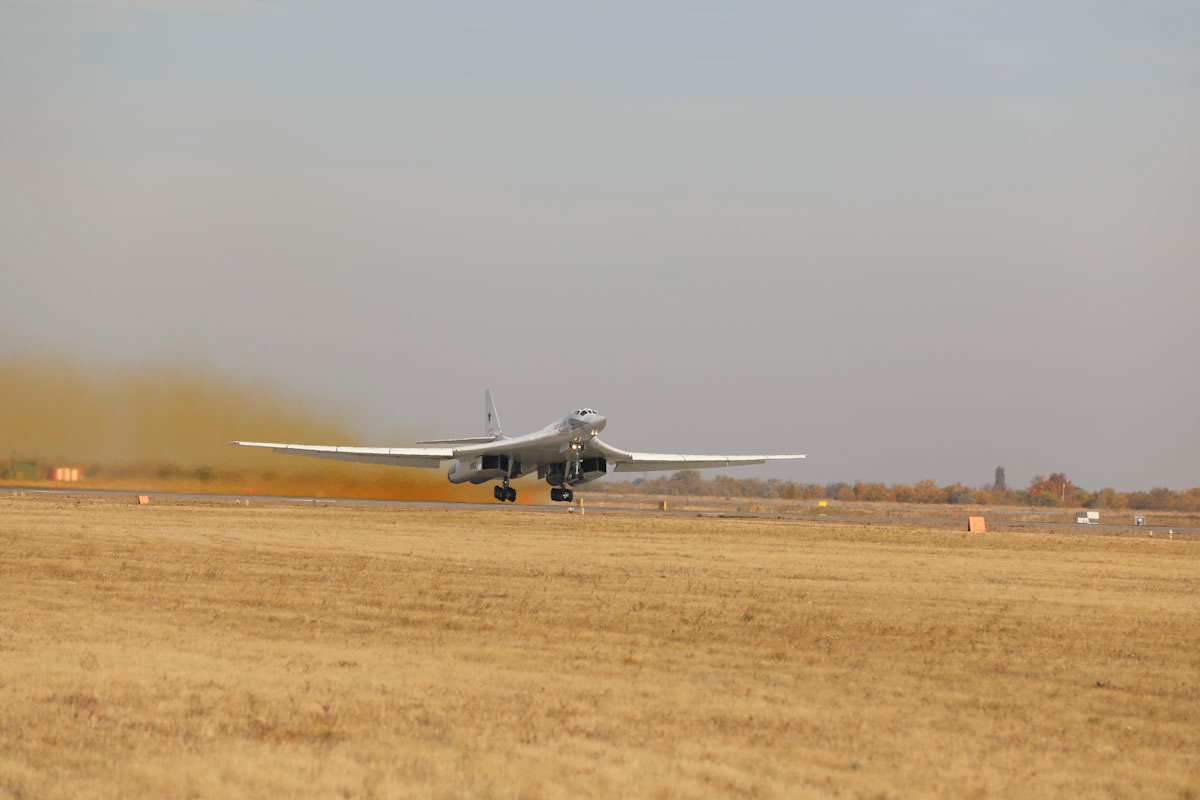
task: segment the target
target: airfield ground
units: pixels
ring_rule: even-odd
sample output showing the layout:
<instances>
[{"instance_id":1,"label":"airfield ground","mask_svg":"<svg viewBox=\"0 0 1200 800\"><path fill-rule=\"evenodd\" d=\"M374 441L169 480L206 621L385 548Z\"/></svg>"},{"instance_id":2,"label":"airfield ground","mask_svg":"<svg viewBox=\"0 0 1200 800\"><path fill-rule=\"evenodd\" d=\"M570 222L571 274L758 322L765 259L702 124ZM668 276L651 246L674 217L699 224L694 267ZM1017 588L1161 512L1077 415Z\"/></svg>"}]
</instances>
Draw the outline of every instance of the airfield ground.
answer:
<instances>
[{"instance_id":1,"label":"airfield ground","mask_svg":"<svg viewBox=\"0 0 1200 800\"><path fill-rule=\"evenodd\" d=\"M987 796L1200 797L1200 541L1033 530L981 534L893 522L702 518L643 514L574 514L508 507L450 508L161 501L138 507L125 498L0 497L0 797L347 797L770 796Z\"/></svg>"}]
</instances>

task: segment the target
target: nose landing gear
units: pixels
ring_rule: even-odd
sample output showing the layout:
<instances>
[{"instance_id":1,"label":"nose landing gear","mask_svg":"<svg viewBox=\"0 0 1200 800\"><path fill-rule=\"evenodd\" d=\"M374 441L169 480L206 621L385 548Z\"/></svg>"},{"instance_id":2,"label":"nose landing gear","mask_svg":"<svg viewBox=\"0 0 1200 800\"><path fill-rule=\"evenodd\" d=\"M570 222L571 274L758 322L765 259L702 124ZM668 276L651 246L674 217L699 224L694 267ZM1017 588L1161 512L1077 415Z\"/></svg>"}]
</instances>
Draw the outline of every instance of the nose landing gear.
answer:
<instances>
[{"instance_id":1,"label":"nose landing gear","mask_svg":"<svg viewBox=\"0 0 1200 800\"><path fill-rule=\"evenodd\" d=\"M555 487L551 489L551 500L557 502L573 502L573 490L569 488L564 488Z\"/></svg>"}]
</instances>

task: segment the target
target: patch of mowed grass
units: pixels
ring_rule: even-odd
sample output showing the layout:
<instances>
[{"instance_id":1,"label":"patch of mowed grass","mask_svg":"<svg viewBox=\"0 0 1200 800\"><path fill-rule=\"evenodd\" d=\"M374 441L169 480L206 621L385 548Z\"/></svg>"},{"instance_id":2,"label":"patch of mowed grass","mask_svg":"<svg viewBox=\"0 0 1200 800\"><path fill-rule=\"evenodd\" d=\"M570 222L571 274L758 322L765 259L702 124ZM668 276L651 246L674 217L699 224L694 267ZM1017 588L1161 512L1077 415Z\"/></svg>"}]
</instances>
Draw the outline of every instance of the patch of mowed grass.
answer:
<instances>
[{"instance_id":1,"label":"patch of mowed grass","mask_svg":"<svg viewBox=\"0 0 1200 800\"><path fill-rule=\"evenodd\" d=\"M1197 543L1031 532L978 535L912 526L604 514L583 516L513 509L442 509L165 503L137 508L117 501L0 498L0 789L14 796L390 796L711 795L1106 794L1180 796L1197 791L1200 702L1200 569Z\"/></svg>"}]
</instances>

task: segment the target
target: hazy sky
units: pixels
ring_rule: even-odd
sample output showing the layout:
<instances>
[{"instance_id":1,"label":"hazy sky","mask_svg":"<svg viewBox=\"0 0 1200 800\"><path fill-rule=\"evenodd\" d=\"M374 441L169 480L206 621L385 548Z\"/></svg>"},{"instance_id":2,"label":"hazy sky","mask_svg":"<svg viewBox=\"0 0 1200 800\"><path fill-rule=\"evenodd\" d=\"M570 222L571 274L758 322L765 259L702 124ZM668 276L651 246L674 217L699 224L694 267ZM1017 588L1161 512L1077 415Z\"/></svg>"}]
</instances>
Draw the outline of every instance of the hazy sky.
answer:
<instances>
[{"instance_id":1,"label":"hazy sky","mask_svg":"<svg viewBox=\"0 0 1200 800\"><path fill-rule=\"evenodd\" d=\"M1200 486L1200 321L1200 4L1189 2L802 3L604 2L291 3L176 1L2 3L0 16L0 355L49 350L108 364L167 357L202 360L234 375L258 375L359 414L367 435L473 436L482 425L482 389L493 388L508 432L527 432L579 404L609 416L605 438L621 448L682 452L809 452L809 461L731 472L802 480L987 481L1001 463L1013 485L1058 470L1087 487Z\"/></svg>"}]
</instances>

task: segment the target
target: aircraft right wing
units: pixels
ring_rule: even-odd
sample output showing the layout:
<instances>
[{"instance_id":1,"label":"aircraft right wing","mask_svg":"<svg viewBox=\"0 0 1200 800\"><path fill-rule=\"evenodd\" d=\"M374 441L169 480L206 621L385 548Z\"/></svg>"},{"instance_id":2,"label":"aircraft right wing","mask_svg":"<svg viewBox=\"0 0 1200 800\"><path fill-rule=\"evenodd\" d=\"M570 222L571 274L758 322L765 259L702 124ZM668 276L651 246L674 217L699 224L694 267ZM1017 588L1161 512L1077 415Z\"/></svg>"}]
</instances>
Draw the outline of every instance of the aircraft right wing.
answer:
<instances>
[{"instance_id":1,"label":"aircraft right wing","mask_svg":"<svg viewBox=\"0 0 1200 800\"><path fill-rule=\"evenodd\" d=\"M382 448L314 445L233 441L227 444L239 446L265 448L277 453L293 454L335 460L408 467L438 468L442 462L454 458L453 448Z\"/></svg>"},{"instance_id":2,"label":"aircraft right wing","mask_svg":"<svg viewBox=\"0 0 1200 800\"><path fill-rule=\"evenodd\" d=\"M696 455L641 453L624 451L606 444L597 439L588 444L589 449L597 449L613 467L613 471L663 471L689 469L713 468L758 464L773 460L804 459L807 455Z\"/></svg>"}]
</instances>

